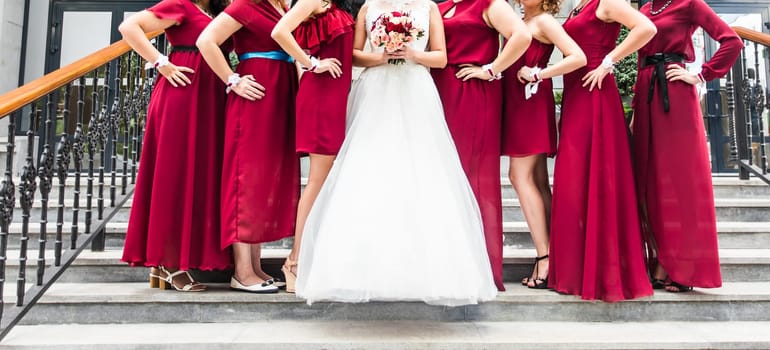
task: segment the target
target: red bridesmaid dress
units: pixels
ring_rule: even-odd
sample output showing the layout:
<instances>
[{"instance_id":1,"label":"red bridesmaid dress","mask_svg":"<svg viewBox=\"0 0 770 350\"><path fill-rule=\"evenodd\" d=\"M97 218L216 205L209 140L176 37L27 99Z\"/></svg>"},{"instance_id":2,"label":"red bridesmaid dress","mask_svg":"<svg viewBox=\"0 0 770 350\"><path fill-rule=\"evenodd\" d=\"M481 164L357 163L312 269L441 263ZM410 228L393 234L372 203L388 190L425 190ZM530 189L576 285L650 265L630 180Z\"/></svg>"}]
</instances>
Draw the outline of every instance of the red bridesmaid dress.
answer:
<instances>
[{"instance_id":1,"label":"red bridesmaid dress","mask_svg":"<svg viewBox=\"0 0 770 350\"><path fill-rule=\"evenodd\" d=\"M296 100L296 151L300 154L312 154L337 155L344 140L347 102L352 80L352 61L354 26L354 20L352 16L332 3L328 10L304 22L293 32L298 44L311 55L320 59L336 58L340 61L343 74L336 79L327 73L320 74L304 73L301 78Z\"/></svg>"},{"instance_id":2,"label":"red bridesmaid dress","mask_svg":"<svg viewBox=\"0 0 770 350\"><path fill-rule=\"evenodd\" d=\"M619 93L613 75L607 75L602 84L602 89L583 87L581 78L599 65L604 57L613 49L620 30L620 23L605 23L595 16L600 0L590 0L578 14L571 16L564 24L564 28L587 55L587 66L565 75L560 136L554 176L554 188L552 208L549 285L558 292L579 295L584 299L600 299L606 301L617 301L652 295L652 290L645 267L644 247L639 219L631 161L630 144Z\"/></svg>"},{"instance_id":3,"label":"red bridesmaid dress","mask_svg":"<svg viewBox=\"0 0 770 350\"><path fill-rule=\"evenodd\" d=\"M528 99L525 98L525 85L518 81L517 72L524 66L546 68L554 48L554 44L545 44L533 38L529 47L522 57L503 73L504 101L502 149L502 154L512 157L521 157L539 154L554 156L556 152L557 134L555 115L555 104L551 79L545 79L540 82L536 93Z\"/></svg>"},{"instance_id":4,"label":"red bridesmaid dress","mask_svg":"<svg viewBox=\"0 0 770 350\"><path fill-rule=\"evenodd\" d=\"M491 5L491 0L464 0L457 3L447 1L438 5L444 24L446 38L448 65L443 69L433 69L432 74L442 101L448 127L451 133L461 161L479 205L482 217L487 248L495 283L499 291L505 291L502 276L503 245L500 159L502 116L502 81L489 81L474 79L464 82L454 76L460 69L459 64L472 64L480 66L491 62L497 57L499 49L499 35L497 31L486 24L483 18L483 12ZM443 18L454 6L455 10L453 17Z\"/></svg>"},{"instance_id":5,"label":"red bridesmaid dress","mask_svg":"<svg viewBox=\"0 0 770 350\"><path fill-rule=\"evenodd\" d=\"M222 170L222 245L228 246L234 243L246 243L253 244L277 240L293 235L300 188L300 176L299 161L295 152L295 113L294 104L298 84L295 65L289 61L289 57L270 36L272 29L282 16L268 1L236 0L224 11L244 26L233 34L234 49L241 59L236 71L242 76L253 75L256 81L265 87L265 96L260 100L250 101L233 93L228 94L225 117L225 131L224 164ZM249 58L242 56L252 54L279 56L283 59L259 57Z\"/></svg>"},{"instance_id":6,"label":"red bridesmaid dress","mask_svg":"<svg viewBox=\"0 0 770 350\"><path fill-rule=\"evenodd\" d=\"M222 164L223 124L222 114L225 103L225 86L211 70L195 47L195 41L211 19L189 0L165 0L148 9L158 18L175 20L178 24L165 30L166 37L172 46L170 60L174 65L190 67L195 74L187 74L193 83L184 87L174 87L160 75L149 102L141 160L126 237L122 260L136 266L162 266L184 270L195 269L208 270L229 268L232 264L229 250L221 250L219 230L220 170Z\"/></svg>"},{"instance_id":7,"label":"red bridesmaid dress","mask_svg":"<svg viewBox=\"0 0 770 350\"><path fill-rule=\"evenodd\" d=\"M694 31L700 26L721 45L709 61L702 66L702 78L708 81L725 75L740 54L743 43L733 30L702 0L676 0L656 15L650 13L650 2L639 10L652 20L658 29L657 35L639 51L639 72L635 88L634 111L634 146L638 196L642 205L646 210L650 233L646 232L657 254L657 262L663 266L672 280L685 286L710 287L721 287L721 276L717 242L716 217L709 157L699 99L695 86L681 81L665 82L665 67L673 63L681 65L695 60L691 37ZM662 61L663 82L656 80L656 57L647 58L660 53L666 54Z\"/></svg>"}]
</instances>

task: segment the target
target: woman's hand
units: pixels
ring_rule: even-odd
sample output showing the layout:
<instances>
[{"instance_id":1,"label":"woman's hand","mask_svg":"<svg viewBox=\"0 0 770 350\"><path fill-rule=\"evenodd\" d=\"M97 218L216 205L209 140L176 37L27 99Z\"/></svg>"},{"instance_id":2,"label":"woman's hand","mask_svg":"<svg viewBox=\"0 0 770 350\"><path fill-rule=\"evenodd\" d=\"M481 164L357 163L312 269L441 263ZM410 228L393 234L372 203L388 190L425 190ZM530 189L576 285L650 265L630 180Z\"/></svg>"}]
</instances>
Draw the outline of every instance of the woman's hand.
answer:
<instances>
[{"instance_id":1,"label":"woman's hand","mask_svg":"<svg viewBox=\"0 0 770 350\"><path fill-rule=\"evenodd\" d=\"M603 79L607 76L611 71L612 73L612 68L607 68L601 65L600 66L591 71L585 75L582 79L583 83L583 87L589 86L589 91L592 91L595 86L601 91Z\"/></svg>"},{"instance_id":2,"label":"woman's hand","mask_svg":"<svg viewBox=\"0 0 770 350\"><path fill-rule=\"evenodd\" d=\"M700 79L697 74L691 73L682 67L676 64L672 64L667 67L666 76L667 79L672 82L678 80L683 81L689 84L694 85L701 83Z\"/></svg>"},{"instance_id":3,"label":"woman's hand","mask_svg":"<svg viewBox=\"0 0 770 350\"><path fill-rule=\"evenodd\" d=\"M185 86L192 83L188 76L187 78L186 73L194 74L194 70L190 68L182 66L177 66L172 63L169 63L165 65L157 68L157 71L165 77L169 82L172 86L176 87L181 86Z\"/></svg>"},{"instance_id":4,"label":"woman's hand","mask_svg":"<svg viewBox=\"0 0 770 350\"><path fill-rule=\"evenodd\" d=\"M484 70L479 66L471 64L460 64L461 69L456 73L456 77L464 81L468 81L470 79L479 79L488 81L494 78L488 72Z\"/></svg>"},{"instance_id":5,"label":"woman's hand","mask_svg":"<svg viewBox=\"0 0 770 350\"><path fill-rule=\"evenodd\" d=\"M235 92L238 95L248 100L252 101L261 100L265 95L265 88L261 84L257 83L252 75L247 75L242 77L241 77L239 82L231 87L231 90Z\"/></svg>"},{"instance_id":6,"label":"woman's hand","mask_svg":"<svg viewBox=\"0 0 770 350\"><path fill-rule=\"evenodd\" d=\"M342 74L341 63L338 59L334 58L328 58L326 59L322 59L318 61L318 64L313 73L320 74L328 72L334 79L339 78Z\"/></svg>"},{"instance_id":7,"label":"woman's hand","mask_svg":"<svg viewBox=\"0 0 770 350\"><path fill-rule=\"evenodd\" d=\"M532 70L533 72L533 67L523 66L517 73L517 78L520 83L524 84L528 82L535 82L536 80L533 75Z\"/></svg>"}]
</instances>

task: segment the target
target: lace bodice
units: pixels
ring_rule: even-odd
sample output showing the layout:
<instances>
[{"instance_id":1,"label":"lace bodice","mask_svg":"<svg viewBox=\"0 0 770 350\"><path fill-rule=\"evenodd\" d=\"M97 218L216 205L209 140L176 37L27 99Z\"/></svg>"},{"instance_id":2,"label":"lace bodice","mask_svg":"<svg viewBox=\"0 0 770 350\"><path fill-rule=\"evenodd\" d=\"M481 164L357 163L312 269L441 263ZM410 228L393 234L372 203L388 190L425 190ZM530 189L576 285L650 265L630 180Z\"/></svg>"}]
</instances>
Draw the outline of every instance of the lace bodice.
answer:
<instances>
[{"instance_id":1,"label":"lace bodice","mask_svg":"<svg viewBox=\"0 0 770 350\"><path fill-rule=\"evenodd\" d=\"M426 50L429 37L430 11L430 0L367 0L368 9L366 14L367 34L367 40L371 41L371 30L373 22L383 13L394 11L407 11L413 19L414 24L425 31L425 35L421 38L411 43L410 48L422 51ZM385 49L381 47L372 47L373 52L381 52Z\"/></svg>"}]
</instances>

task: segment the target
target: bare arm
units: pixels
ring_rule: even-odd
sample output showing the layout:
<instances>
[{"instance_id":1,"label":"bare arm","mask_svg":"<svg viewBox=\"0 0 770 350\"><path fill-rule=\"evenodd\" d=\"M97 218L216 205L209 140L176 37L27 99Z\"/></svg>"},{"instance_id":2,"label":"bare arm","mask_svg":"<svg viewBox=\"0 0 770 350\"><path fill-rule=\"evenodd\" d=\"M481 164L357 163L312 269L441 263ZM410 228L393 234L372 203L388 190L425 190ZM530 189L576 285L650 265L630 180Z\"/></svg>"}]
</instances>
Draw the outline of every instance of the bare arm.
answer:
<instances>
[{"instance_id":1,"label":"bare arm","mask_svg":"<svg viewBox=\"0 0 770 350\"><path fill-rule=\"evenodd\" d=\"M515 13L510 5L503 0L494 0L484 14L489 24L508 40L500 53L490 65L493 72L497 74L505 70L521 57L528 47L532 39L532 36L524 23ZM466 80L473 78L488 80L494 78L486 71L474 66L468 66L458 72L457 77Z\"/></svg>"},{"instance_id":2,"label":"bare arm","mask_svg":"<svg viewBox=\"0 0 770 350\"><path fill-rule=\"evenodd\" d=\"M443 25L443 20L436 4L430 1L430 13L429 36L429 51L424 51L412 50L407 46L403 53L403 58L412 60L419 64L432 68L444 68L447 63L447 58L445 37ZM396 56L401 55L398 52Z\"/></svg>"},{"instance_id":3,"label":"bare arm","mask_svg":"<svg viewBox=\"0 0 770 350\"><path fill-rule=\"evenodd\" d=\"M596 12L597 17L606 22L618 22L630 29L629 33L625 40L608 54L607 56L613 63L623 59L630 54L638 50L646 44L656 34L657 30L653 23L646 17L636 10L623 0L601 0ZM590 85L589 90L596 86L601 90L601 84L604 78L612 69L601 65L583 77L584 82L583 86Z\"/></svg>"},{"instance_id":4,"label":"bare arm","mask_svg":"<svg viewBox=\"0 0 770 350\"><path fill-rule=\"evenodd\" d=\"M204 59L214 72L222 81L227 82L234 73L231 68L228 61L219 47L223 42L242 27L240 23L226 13L221 13L207 26L197 39L196 45ZM257 83L251 75L241 77L239 82L230 88L244 98L251 100L261 99L264 95L264 87Z\"/></svg>"},{"instance_id":5,"label":"bare arm","mask_svg":"<svg viewBox=\"0 0 770 350\"><path fill-rule=\"evenodd\" d=\"M301 23L315 13L321 11L324 7L324 2L321 0L299 0L281 19L272 30L271 37L291 56L304 67L311 68L314 66L313 71L315 73L329 72L335 78L341 76L342 72L340 68L341 63L335 58L329 58L314 62L309 55L307 55L297 42L292 33Z\"/></svg>"},{"instance_id":6,"label":"bare arm","mask_svg":"<svg viewBox=\"0 0 770 350\"><path fill-rule=\"evenodd\" d=\"M556 19L547 13L536 17L536 25L541 35L549 42L553 43L563 54L564 58L556 64L542 69L538 74L538 78L545 79L569 73L586 65L587 61L585 54L579 46L566 32ZM524 67L518 72L520 81L524 80L531 81L535 80L531 73L531 67Z\"/></svg>"},{"instance_id":7,"label":"bare arm","mask_svg":"<svg viewBox=\"0 0 770 350\"><path fill-rule=\"evenodd\" d=\"M126 42L144 59L148 62L156 62L161 54L152 44L147 38L146 33L166 29L177 24L175 20L171 19L161 19L157 17L150 11L145 10L131 16L123 21L118 28ZM191 82L184 72L191 73L195 72L189 67L176 66L172 62L167 65L162 67L158 67L158 71L175 87L179 85L185 86Z\"/></svg>"},{"instance_id":8,"label":"bare arm","mask_svg":"<svg viewBox=\"0 0 770 350\"><path fill-rule=\"evenodd\" d=\"M491 26L497 30L507 41L501 52L492 63L492 68L494 72L501 72L505 70L521 57L528 47L532 39L532 37L526 25L506 2L502 0L495 0L489 7L486 12L488 20Z\"/></svg>"}]
</instances>

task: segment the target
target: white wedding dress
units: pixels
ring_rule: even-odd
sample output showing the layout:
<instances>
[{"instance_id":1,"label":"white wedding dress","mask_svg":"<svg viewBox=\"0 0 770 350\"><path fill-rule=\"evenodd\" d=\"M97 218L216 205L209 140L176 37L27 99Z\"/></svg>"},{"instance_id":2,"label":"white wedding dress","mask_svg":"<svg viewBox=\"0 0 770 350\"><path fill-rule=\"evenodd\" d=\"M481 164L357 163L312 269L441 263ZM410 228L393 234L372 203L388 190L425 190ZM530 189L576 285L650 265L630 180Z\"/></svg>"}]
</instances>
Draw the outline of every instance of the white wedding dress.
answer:
<instances>
[{"instance_id":1,"label":"white wedding dress","mask_svg":"<svg viewBox=\"0 0 770 350\"><path fill-rule=\"evenodd\" d=\"M401 65L389 64L365 69L351 89L348 107L348 128L345 141L306 222L300 251L296 294L310 303L318 301L364 302L372 300L389 301L402 300L452 306L471 304L492 299L497 295L486 250L479 209L463 170L446 124L439 96L428 69L412 62ZM411 3L395 0L369 0L366 18L368 29L382 12L408 9L416 24L425 30L425 37L410 44L412 49L425 50L428 38L429 0L415 0Z\"/></svg>"}]
</instances>

